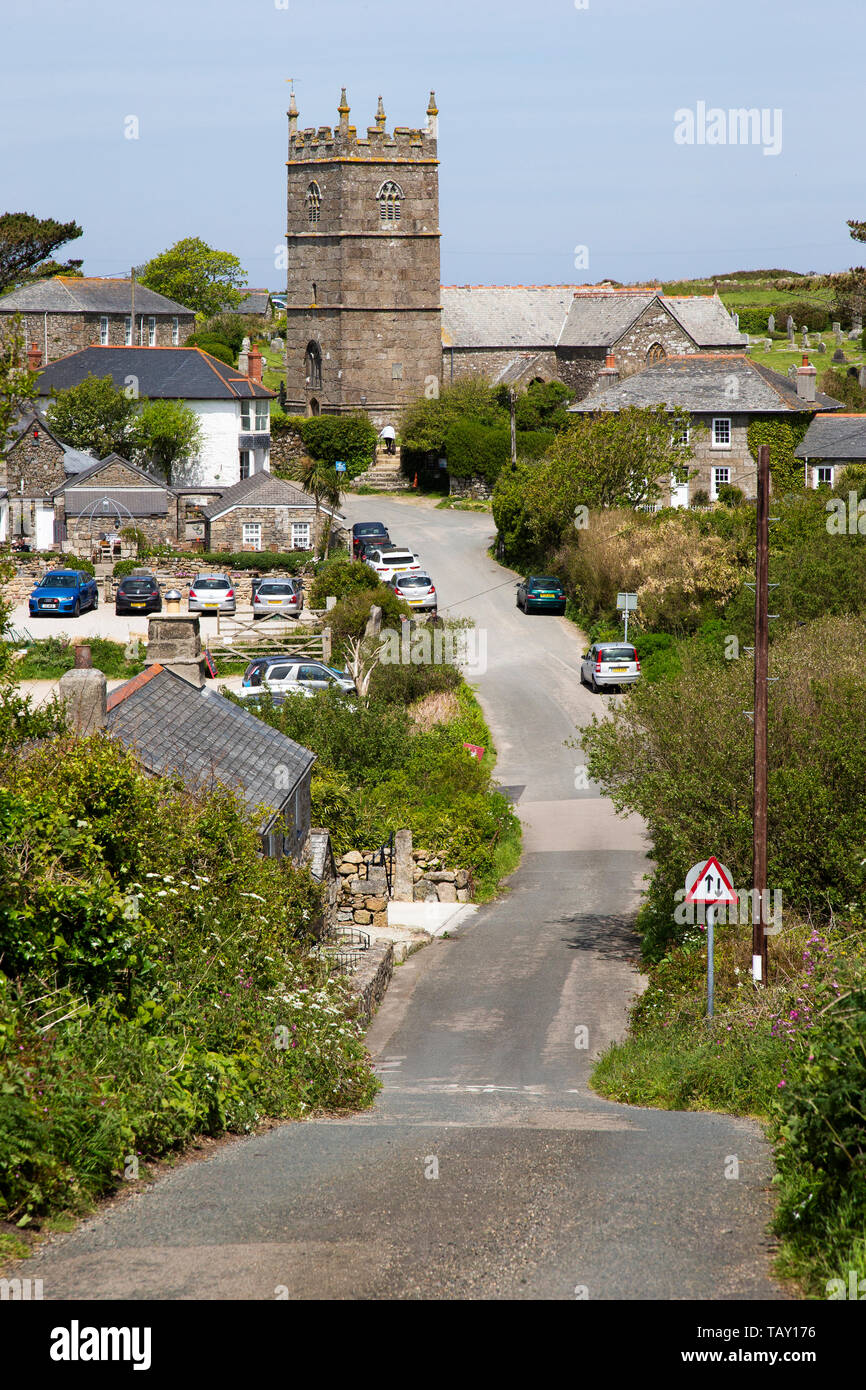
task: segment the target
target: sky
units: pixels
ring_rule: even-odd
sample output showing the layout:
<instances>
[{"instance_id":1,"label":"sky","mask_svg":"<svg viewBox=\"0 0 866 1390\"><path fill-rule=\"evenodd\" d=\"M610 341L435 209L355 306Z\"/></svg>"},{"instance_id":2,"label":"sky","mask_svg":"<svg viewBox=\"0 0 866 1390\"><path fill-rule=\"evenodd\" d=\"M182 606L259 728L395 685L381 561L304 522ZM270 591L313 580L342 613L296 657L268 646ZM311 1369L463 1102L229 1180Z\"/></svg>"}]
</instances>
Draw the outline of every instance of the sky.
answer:
<instances>
[{"instance_id":1,"label":"sky","mask_svg":"<svg viewBox=\"0 0 866 1390\"><path fill-rule=\"evenodd\" d=\"M335 124L343 84L359 132L372 122L381 92L389 128L423 125L431 87L439 105L441 267L444 284L522 284L668 281L746 269L841 270L866 258L848 234L846 219L866 217L861 138L865 0L580 0L335 0L28 0L3 15L7 53L0 102L0 208L79 222L85 235L57 255L83 257L85 274L120 275L187 235L238 255L251 285L285 288L275 252L284 245L288 78L294 78L301 126ZM754 127L728 114L742 108L760 113Z\"/></svg>"}]
</instances>

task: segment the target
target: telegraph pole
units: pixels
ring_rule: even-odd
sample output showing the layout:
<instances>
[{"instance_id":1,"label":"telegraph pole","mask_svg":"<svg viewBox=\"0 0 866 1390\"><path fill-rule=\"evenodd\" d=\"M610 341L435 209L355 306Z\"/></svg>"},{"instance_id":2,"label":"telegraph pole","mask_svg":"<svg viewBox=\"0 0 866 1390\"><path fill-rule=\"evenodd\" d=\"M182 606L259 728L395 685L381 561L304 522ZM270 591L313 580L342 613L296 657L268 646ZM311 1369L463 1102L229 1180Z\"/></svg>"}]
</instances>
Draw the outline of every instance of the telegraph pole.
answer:
<instances>
[{"instance_id":1,"label":"telegraph pole","mask_svg":"<svg viewBox=\"0 0 866 1390\"><path fill-rule=\"evenodd\" d=\"M757 910L753 915L752 974L755 982L766 986L768 957L764 917L767 883L768 736L768 705L769 489L770 483L769 446L760 446L758 453L756 534L754 689L753 856L753 903L757 900Z\"/></svg>"},{"instance_id":2,"label":"telegraph pole","mask_svg":"<svg viewBox=\"0 0 866 1390\"><path fill-rule=\"evenodd\" d=\"M511 462L515 465L517 458L516 435L515 394L515 389L512 385L509 390L510 425L511 437Z\"/></svg>"}]
</instances>

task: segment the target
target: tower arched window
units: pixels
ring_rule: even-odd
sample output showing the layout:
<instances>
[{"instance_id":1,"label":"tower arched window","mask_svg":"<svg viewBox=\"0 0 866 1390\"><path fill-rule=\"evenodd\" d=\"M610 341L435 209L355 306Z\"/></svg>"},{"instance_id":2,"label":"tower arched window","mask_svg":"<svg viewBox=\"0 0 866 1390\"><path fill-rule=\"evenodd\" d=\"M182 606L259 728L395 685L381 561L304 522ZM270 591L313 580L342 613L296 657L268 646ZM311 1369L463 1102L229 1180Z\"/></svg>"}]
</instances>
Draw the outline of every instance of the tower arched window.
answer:
<instances>
[{"instance_id":1,"label":"tower arched window","mask_svg":"<svg viewBox=\"0 0 866 1390\"><path fill-rule=\"evenodd\" d=\"M648 349L646 355L646 362L649 365L664 359L667 355L666 350L660 342L655 342Z\"/></svg>"},{"instance_id":2,"label":"tower arched window","mask_svg":"<svg viewBox=\"0 0 866 1390\"><path fill-rule=\"evenodd\" d=\"M314 181L309 184L306 196L309 226L314 226L318 225L320 218L321 192L318 183Z\"/></svg>"},{"instance_id":3,"label":"tower arched window","mask_svg":"<svg viewBox=\"0 0 866 1390\"><path fill-rule=\"evenodd\" d=\"M305 376L308 389L320 389L322 385L322 354L318 343L311 341L307 346L305 357Z\"/></svg>"},{"instance_id":4,"label":"tower arched window","mask_svg":"<svg viewBox=\"0 0 866 1390\"><path fill-rule=\"evenodd\" d=\"M386 181L381 186L377 195L379 210L380 224L392 224L398 222L401 216L401 205L404 195L399 185L392 181Z\"/></svg>"}]
</instances>

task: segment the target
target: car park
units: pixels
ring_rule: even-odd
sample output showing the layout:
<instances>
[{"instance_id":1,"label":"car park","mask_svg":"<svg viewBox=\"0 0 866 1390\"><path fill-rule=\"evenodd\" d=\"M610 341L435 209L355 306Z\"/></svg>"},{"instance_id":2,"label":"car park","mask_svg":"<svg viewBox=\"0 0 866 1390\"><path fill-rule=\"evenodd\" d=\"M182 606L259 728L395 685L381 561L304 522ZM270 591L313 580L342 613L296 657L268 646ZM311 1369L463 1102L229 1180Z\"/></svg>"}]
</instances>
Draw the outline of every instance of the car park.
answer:
<instances>
[{"instance_id":1,"label":"car park","mask_svg":"<svg viewBox=\"0 0 866 1390\"><path fill-rule=\"evenodd\" d=\"M323 662L301 657L287 659L271 659L264 665L258 665L243 677L242 697L249 698L247 691L252 693L266 687L274 691L291 693L300 687L310 693L326 689L335 689L344 693L355 692L354 680L347 673L328 666Z\"/></svg>"},{"instance_id":2,"label":"car park","mask_svg":"<svg viewBox=\"0 0 866 1390\"><path fill-rule=\"evenodd\" d=\"M419 612L429 612L435 616L438 611L438 600L436 590L432 580L428 574L421 572L398 575L388 582L397 597Z\"/></svg>"},{"instance_id":3,"label":"car park","mask_svg":"<svg viewBox=\"0 0 866 1390\"><path fill-rule=\"evenodd\" d=\"M252 601L253 619L262 618L271 612L285 616L298 616L304 607L303 585L300 579L283 576L275 577L269 576L261 579L254 587Z\"/></svg>"},{"instance_id":4,"label":"car park","mask_svg":"<svg viewBox=\"0 0 866 1390\"><path fill-rule=\"evenodd\" d=\"M236 613L236 598L232 582L227 576L217 573L203 573L195 576L188 593L188 612L217 612L232 614Z\"/></svg>"},{"instance_id":5,"label":"car park","mask_svg":"<svg viewBox=\"0 0 866 1390\"><path fill-rule=\"evenodd\" d=\"M595 694L603 689L614 687L619 688L636 682L640 676L640 663L636 649L630 644L623 642L594 643L583 656L580 671L581 683L590 685Z\"/></svg>"},{"instance_id":6,"label":"car park","mask_svg":"<svg viewBox=\"0 0 866 1390\"><path fill-rule=\"evenodd\" d=\"M562 615L566 612L566 595L560 581L550 576L529 575L517 585L516 605L527 614L534 611L549 612Z\"/></svg>"},{"instance_id":7,"label":"car park","mask_svg":"<svg viewBox=\"0 0 866 1390\"><path fill-rule=\"evenodd\" d=\"M76 570L50 570L42 577L29 595L29 612L31 617L63 614L77 617L85 609L95 610L98 606L98 588L95 578L87 572Z\"/></svg>"},{"instance_id":8,"label":"car park","mask_svg":"<svg viewBox=\"0 0 866 1390\"><path fill-rule=\"evenodd\" d=\"M396 548L377 548L366 552L365 561L374 571L382 582L388 583L397 575L421 572L421 567L417 556L411 550Z\"/></svg>"},{"instance_id":9,"label":"car park","mask_svg":"<svg viewBox=\"0 0 866 1390\"><path fill-rule=\"evenodd\" d=\"M162 597L158 582L153 574L143 571L133 573L123 578L118 582L115 592L115 615L121 615L136 613L148 614L162 612Z\"/></svg>"},{"instance_id":10,"label":"car park","mask_svg":"<svg viewBox=\"0 0 866 1390\"><path fill-rule=\"evenodd\" d=\"M387 528L382 522L363 522L352 525L352 557L356 559L361 558L361 549L364 544L378 548L388 548L391 544L391 539Z\"/></svg>"}]
</instances>

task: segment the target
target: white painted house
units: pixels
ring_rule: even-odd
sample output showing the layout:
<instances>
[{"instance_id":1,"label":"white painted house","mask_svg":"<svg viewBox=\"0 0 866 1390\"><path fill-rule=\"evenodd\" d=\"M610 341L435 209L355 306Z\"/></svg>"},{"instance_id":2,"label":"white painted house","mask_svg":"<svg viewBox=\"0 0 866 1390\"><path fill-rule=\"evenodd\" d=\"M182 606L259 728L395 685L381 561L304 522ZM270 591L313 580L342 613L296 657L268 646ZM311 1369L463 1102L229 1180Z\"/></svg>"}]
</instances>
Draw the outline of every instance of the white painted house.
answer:
<instances>
[{"instance_id":1,"label":"white painted house","mask_svg":"<svg viewBox=\"0 0 866 1390\"><path fill-rule=\"evenodd\" d=\"M173 484L181 486L228 486L269 468L270 434L270 403L276 394L261 384L261 354L252 350L249 355L250 376L195 347L106 347L93 345L53 362L40 373L38 388L41 397L80 383L89 376L110 376L116 386L145 399L179 399L197 414L203 438L197 456L175 470Z\"/></svg>"}]
</instances>

